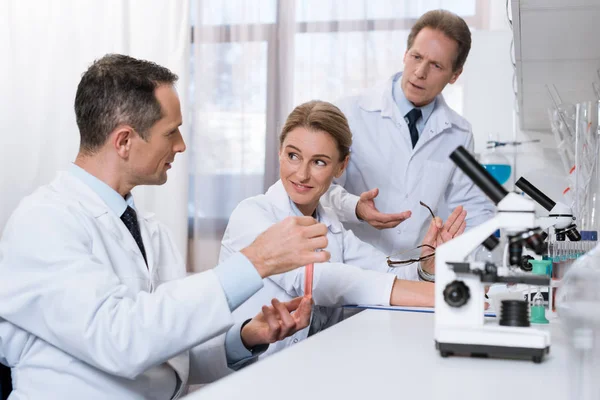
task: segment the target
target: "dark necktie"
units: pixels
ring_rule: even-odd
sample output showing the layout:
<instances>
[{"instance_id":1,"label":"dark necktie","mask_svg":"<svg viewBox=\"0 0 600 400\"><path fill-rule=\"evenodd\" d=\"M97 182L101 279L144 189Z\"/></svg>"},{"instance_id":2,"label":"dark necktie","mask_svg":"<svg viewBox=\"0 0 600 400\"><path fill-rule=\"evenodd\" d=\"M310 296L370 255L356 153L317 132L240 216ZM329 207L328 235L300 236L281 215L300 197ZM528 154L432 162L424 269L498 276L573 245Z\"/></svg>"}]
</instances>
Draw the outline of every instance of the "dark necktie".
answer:
<instances>
[{"instance_id":1,"label":"dark necktie","mask_svg":"<svg viewBox=\"0 0 600 400\"><path fill-rule=\"evenodd\" d=\"M419 136L416 123L420 117L421 119L422 113L419 108L414 108L404 116L408 119L408 125L411 137L412 147L415 147L418 140Z\"/></svg>"},{"instance_id":2,"label":"dark necktie","mask_svg":"<svg viewBox=\"0 0 600 400\"><path fill-rule=\"evenodd\" d=\"M140 250L147 265L146 253L142 239L138 222L136 213L134 209L127 205L127 208L123 214L122 213L121 219L125 225L132 235Z\"/></svg>"}]
</instances>

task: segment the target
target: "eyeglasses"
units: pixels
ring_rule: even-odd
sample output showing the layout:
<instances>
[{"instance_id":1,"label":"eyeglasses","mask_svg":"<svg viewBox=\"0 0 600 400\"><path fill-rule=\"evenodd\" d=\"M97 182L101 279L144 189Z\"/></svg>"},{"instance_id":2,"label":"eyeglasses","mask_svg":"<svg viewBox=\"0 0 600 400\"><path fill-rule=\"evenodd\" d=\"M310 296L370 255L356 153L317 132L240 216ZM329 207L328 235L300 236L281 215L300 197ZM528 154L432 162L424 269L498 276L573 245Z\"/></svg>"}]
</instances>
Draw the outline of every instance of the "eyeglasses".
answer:
<instances>
[{"instance_id":1,"label":"eyeglasses","mask_svg":"<svg viewBox=\"0 0 600 400\"><path fill-rule=\"evenodd\" d=\"M391 267L396 267L409 265L413 263L423 261L435 256L435 247L426 244L422 244L412 249L400 252L386 257L388 266ZM419 204L427 209L431 215L432 218L435 218L435 215L430 207L423 202L419 200ZM429 250L430 250L429 254L423 255L423 252ZM417 256L418 253L417 250L421 250L419 253L422 255Z\"/></svg>"},{"instance_id":2,"label":"eyeglasses","mask_svg":"<svg viewBox=\"0 0 600 400\"><path fill-rule=\"evenodd\" d=\"M388 266L391 267L396 267L409 265L416 262L420 262L426 260L435 256L435 247L427 244L422 244L412 249L400 252L386 257ZM420 250L421 256L415 256L416 250ZM423 255L424 250L422 249L430 250L429 254Z\"/></svg>"},{"instance_id":3,"label":"eyeglasses","mask_svg":"<svg viewBox=\"0 0 600 400\"><path fill-rule=\"evenodd\" d=\"M435 216L431 208L423 202L421 201L419 201L419 204L427 209L431 215L432 218L435 219Z\"/></svg>"}]
</instances>

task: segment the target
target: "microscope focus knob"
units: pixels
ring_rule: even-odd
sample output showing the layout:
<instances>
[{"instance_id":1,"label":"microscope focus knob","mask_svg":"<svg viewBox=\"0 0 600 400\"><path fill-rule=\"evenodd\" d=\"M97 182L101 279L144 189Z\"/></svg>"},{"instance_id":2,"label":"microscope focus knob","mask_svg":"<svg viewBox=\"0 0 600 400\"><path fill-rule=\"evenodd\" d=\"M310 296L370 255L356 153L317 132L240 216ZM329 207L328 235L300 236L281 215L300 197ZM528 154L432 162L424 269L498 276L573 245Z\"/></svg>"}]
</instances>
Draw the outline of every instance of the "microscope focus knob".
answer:
<instances>
[{"instance_id":1,"label":"microscope focus knob","mask_svg":"<svg viewBox=\"0 0 600 400\"><path fill-rule=\"evenodd\" d=\"M531 272L533 267L532 266L529 262L530 260L534 260L534 257L533 257L529 255L522 256L521 261L521 262L519 265L522 270L527 272Z\"/></svg>"},{"instance_id":2,"label":"microscope focus knob","mask_svg":"<svg viewBox=\"0 0 600 400\"><path fill-rule=\"evenodd\" d=\"M454 280L448 284L445 288L443 292L444 299L447 304L452 307L460 307L466 304L470 297L470 290L468 286L462 281Z\"/></svg>"}]
</instances>

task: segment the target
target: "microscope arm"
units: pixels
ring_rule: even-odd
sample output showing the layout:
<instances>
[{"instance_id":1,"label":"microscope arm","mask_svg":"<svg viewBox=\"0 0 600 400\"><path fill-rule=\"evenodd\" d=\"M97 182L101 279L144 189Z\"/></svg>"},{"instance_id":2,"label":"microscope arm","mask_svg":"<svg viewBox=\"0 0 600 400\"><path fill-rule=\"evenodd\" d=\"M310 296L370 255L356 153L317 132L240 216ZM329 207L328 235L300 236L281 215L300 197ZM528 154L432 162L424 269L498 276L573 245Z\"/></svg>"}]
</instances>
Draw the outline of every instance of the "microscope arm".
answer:
<instances>
[{"instance_id":1,"label":"microscope arm","mask_svg":"<svg viewBox=\"0 0 600 400\"><path fill-rule=\"evenodd\" d=\"M442 260L446 262L453 261L463 261L481 244L482 240L481 238L486 238L494 233L499 227L499 221L501 217L498 215L493 218L463 233L463 234L452 239L452 245L443 244L436 249L436 260Z\"/></svg>"}]
</instances>

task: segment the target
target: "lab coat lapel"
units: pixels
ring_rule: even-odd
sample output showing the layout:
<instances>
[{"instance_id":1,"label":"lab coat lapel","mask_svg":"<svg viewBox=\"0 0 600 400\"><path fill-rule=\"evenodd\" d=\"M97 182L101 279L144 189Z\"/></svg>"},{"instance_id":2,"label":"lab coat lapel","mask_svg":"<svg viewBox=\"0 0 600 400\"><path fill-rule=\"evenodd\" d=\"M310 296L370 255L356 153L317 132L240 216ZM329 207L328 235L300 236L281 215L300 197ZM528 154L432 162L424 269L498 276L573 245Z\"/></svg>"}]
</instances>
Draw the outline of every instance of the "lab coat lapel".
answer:
<instances>
[{"instance_id":1,"label":"lab coat lapel","mask_svg":"<svg viewBox=\"0 0 600 400\"><path fill-rule=\"evenodd\" d=\"M139 256L141 263L145 265L142 254L133 238L119 217L113 214L108 207L96 193L83 182L67 173L61 173L60 182L70 198L77 200L83 208L89 212L103 228L113 236L119 245Z\"/></svg>"},{"instance_id":2,"label":"lab coat lapel","mask_svg":"<svg viewBox=\"0 0 600 400\"><path fill-rule=\"evenodd\" d=\"M379 119L374 122L376 126L381 127L387 131L382 136L386 138L384 143L390 146L382 150L381 154L389 154L392 158L390 162L399 167L394 169L402 171L406 169L407 162L419 147L419 141L413 150L408 126L403 116L401 115L393 96L393 86L395 81L400 78L401 72L399 72L386 81L385 83L377 86L367 91L359 100L359 107L363 110L369 112L373 117ZM408 160L399 165L395 160Z\"/></svg>"},{"instance_id":3,"label":"lab coat lapel","mask_svg":"<svg viewBox=\"0 0 600 400\"><path fill-rule=\"evenodd\" d=\"M115 215L111 212L107 212L96 219L98 222L117 239L117 243L124 248L136 255L136 259L138 259L138 264L140 263L147 269L143 256L134 238L123 223L120 218Z\"/></svg>"},{"instance_id":4,"label":"lab coat lapel","mask_svg":"<svg viewBox=\"0 0 600 400\"><path fill-rule=\"evenodd\" d=\"M153 213L144 213L140 219L139 217L140 228L142 239L145 245L145 249L147 261L147 266L152 276L155 272L156 256L158 255L153 252L159 248L159 244L157 238L159 227L158 221L154 218L155 214Z\"/></svg>"},{"instance_id":5,"label":"lab coat lapel","mask_svg":"<svg viewBox=\"0 0 600 400\"><path fill-rule=\"evenodd\" d=\"M419 140L414 150L416 152L426 144L440 134L451 130L453 126L458 129L468 131L470 130L470 126L466 121L461 118L457 118L457 114L449 108L442 95L441 94L436 97L436 105L431 115L426 124Z\"/></svg>"},{"instance_id":6,"label":"lab coat lapel","mask_svg":"<svg viewBox=\"0 0 600 400\"><path fill-rule=\"evenodd\" d=\"M295 215L290 205L290 199L285 189L281 180L279 180L270 187L267 191L265 195L268 199L271 204L275 206L278 212L277 219L282 219L288 216L293 216Z\"/></svg>"}]
</instances>

